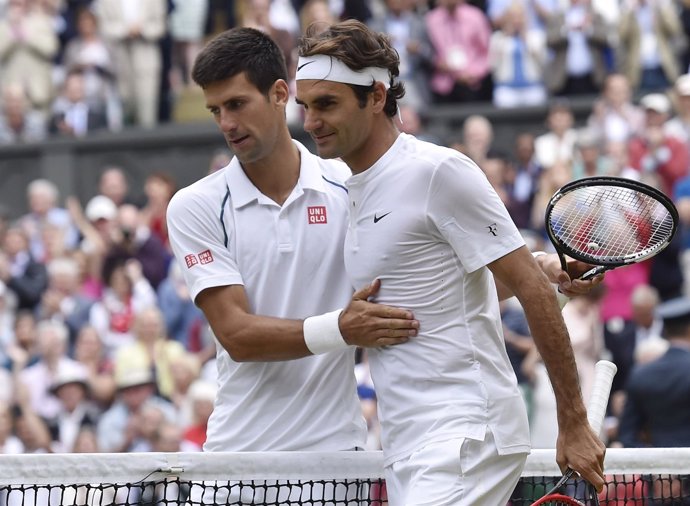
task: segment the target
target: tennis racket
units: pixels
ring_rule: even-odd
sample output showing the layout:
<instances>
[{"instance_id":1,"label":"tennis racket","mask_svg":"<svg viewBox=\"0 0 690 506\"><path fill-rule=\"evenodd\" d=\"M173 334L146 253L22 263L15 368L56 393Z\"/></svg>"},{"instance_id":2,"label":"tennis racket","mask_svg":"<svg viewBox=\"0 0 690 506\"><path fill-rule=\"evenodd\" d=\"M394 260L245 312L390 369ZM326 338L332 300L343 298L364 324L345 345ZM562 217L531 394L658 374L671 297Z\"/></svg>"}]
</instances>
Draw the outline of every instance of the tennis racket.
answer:
<instances>
[{"instance_id":1,"label":"tennis racket","mask_svg":"<svg viewBox=\"0 0 690 506\"><path fill-rule=\"evenodd\" d=\"M636 263L652 257L666 248L671 241L677 229L679 220L678 213L672 201L660 191L646 184L620 177L590 177L574 181L563 186L552 196L546 208L545 219L546 231L558 254L563 270L567 271L566 256L596 266L579 277L586 280L608 270L625 265Z\"/></svg>"},{"instance_id":2,"label":"tennis racket","mask_svg":"<svg viewBox=\"0 0 690 506\"><path fill-rule=\"evenodd\" d=\"M615 364L606 360L599 360L595 366L595 375L588 407L587 417L591 427L596 434L600 433L604 420L613 378L618 370ZM569 467L559 480L545 495L530 506L564 505L585 506L582 502L559 493L560 489L573 477L574 471ZM588 486L590 494L589 500L595 505L599 504L596 492L593 487Z\"/></svg>"}]
</instances>

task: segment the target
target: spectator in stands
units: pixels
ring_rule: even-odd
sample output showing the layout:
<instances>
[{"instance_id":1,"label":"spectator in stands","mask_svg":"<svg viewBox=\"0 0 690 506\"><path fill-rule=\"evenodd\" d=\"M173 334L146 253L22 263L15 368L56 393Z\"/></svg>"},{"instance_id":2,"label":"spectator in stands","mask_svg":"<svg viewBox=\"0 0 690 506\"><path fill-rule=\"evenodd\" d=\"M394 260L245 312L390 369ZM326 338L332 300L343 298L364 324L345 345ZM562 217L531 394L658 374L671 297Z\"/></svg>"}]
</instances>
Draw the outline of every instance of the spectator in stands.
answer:
<instances>
[{"instance_id":1,"label":"spectator in stands","mask_svg":"<svg viewBox=\"0 0 690 506\"><path fill-rule=\"evenodd\" d=\"M510 8L517 3L524 8L527 19L527 26L531 29L535 28L545 30L546 22L549 15L559 8L558 0L487 0L487 12L492 24L495 29L501 29L505 22L509 22Z\"/></svg>"},{"instance_id":2,"label":"spectator in stands","mask_svg":"<svg viewBox=\"0 0 690 506\"><path fill-rule=\"evenodd\" d=\"M70 350L80 329L88 322L90 309L94 301L80 292L79 266L74 259L67 257L53 259L47 264L48 284L42 295L41 301L36 309L40 319L47 319L60 321L66 324L70 334Z\"/></svg>"},{"instance_id":3,"label":"spectator in stands","mask_svg":"<svg viewBox=\"0 0 690 506\"><path fill-rule=\"evenodd\" d=\"M392 44L400 56L400 72L399 79L405 83L406 93L403 101L418 109L431 102L431 96L429 88L429 68L431 64L432 52L424 20L414 9L415 5L414 0L385 0L385 10L371 19L368 24L374 31L386 33L390 36Z\"/></svg>"},{"instance_id":4,"label":"spectator in stands","mask_svg":"<svg viewBox=\"0 0 690 506\"><path fill-rule=\"evenodd\" d=\"M143 439L142 428L146 431L149 427L143 427L142 416L148 406L161 411L167 420L174 422L176 415L174 408L170 403L155 395L155 379L150 369L118 370L115 377L117 389L115 402L100 418L97 425L98 445L103 452L127 452L137 447L142 448L144 443Z\"/></svg>"},{"instance_id":5,"label":"spectator in stands","mask_svg":"<svg viewBox=\"0 0 690 506\"><path fill-rule=\"evenodd\" d=\"M182 409L182 413L187 413L187 416L181 415L191 421L183 426L183 439L190 445L194 447L197 451L201 451L206 438L206 432L208 420L213 410L215 397L217 390L216 384L202 379L198 379L190 386L187 397L187 406Z\"/></svg>"},{"instance_id":6,"label":"spectator in stands","mask_svg":"<svg viewBox=\"0 0 690 506\"><path fill-rule=\"evenodd\" d=\"M34 310L41 300L42 293L47 285L47 275L45 265L35 260L29 249L28 237L24 229L15 225L6 232L0 251L0 279L13 293L17 300L17 308Z\"/></svg>"},{"instance_id":7,"label":"spectator in stands","mask_svg":"<svg viewBox=\"0 0 690 506\"><path fill-rule=\"evenodd\" d=\"M59 400L59 409L55 415L47 421L53 440L52 449L57 452L71 452L75 445L76 439L82 426L86 424L90 425L96 423L100 413L95 404L91 402L88 386L88 374L85 366L78 364L64 364L59 368L49 391Z\"/></svg>"},{"instance_id":8,"label":"spectator in stands","mask_svg":"<svg viewBox=\"0 0 690 506\"><path fill-rule=\"evenodd\" d=\"M177 190L176 183L172 176L168 173L161 171L157 171L148 175L145 180L144 185L145 203L141 210L141 222L148 227L152 235L156 236L165 247L169 249L166 218L166 212L169 201Z\"/></svg>"},{"instance_id":9,"label":"spectator in stands","mask_svg":"<svg viewBox=\"0 0 690 506\"><path fill-rule=\"evenodd\" d=\"M48 259L42 233L46 225L51 224L64 230L65 248L74 249L78 243L78 231L67 210L59 205L60 194L56 184L46 179L35 179L28 185L26 190L29 212L21 217L18 222L28 235L31 253L37 261L44 262Z\"/></svg>"},{"instance_id":10,"label":"spectator in stands","mask_svg":"<svg viewBox=\"0 0 690 506\"><path fill-rule=\"evenodd\" d=\"M102 340L106 350L106 356L113 357L119 347L134 342L134 336L132 332L132 326L136 313L156 304L156 295L150 284L143 275L141 265L137 260L132 259L125 261L121 259L115 259L105 264L103 270L103 277L105 286L102 300L95 302L90 311L89 323L94 326Z\"/></svg>"},{"instance_id":11,"label":"spectator in stands","mask_svg":"<svg viewBox=\"0 0 690 506\"><path fill-rule=\"evenodd\" d=\"M674 103L676 115L667 121L664 125L664 129L666 134L677 138L683 141L690 147L690 74L684 74L677 79L674 86Z\"/></svg>"},{"instance_id":12,"label":"spectator in stands","mask_svg":"<svg viewBox=\"0 0 690 506\"><path fill-rule=\"evenodd\" d=\"M0 82L4 85L15 83L25 86L27 97L31 106L47 112L54 95L52 75L53 60L59 50L59 42L50 17L46 15L39 3L32 0L11 0L6 15L0 19Z\"/></svg>"},{"instance_id":13,"label":"spectator in stands","mask_svg":"<svg viewBox=\"0 0 690 506\"><path fill-rule=\"evenodd\" d=\"M549 91L553 94L561 96L569 96L583 94L595 94L601 89L607 72L607 67L604 58L606 50L610 42L610 33L604 20L592 7L589 0L571 0L565 10L552 13L548 18L547 29L547 44L553 55L546 76Z\"/></svg>"},{"instance_id":14,"label":"spectator in stands","mask_svg":"<svg viewBox=\"0 0 690 506\"><path fill-rule=\"evenodd\" d=\"M301 33L305 33L307 27L313 24L316 24L325 28L338 21L338 17L331 8L328 0L307 0L302 6L299 12L299 21Z\"/></svg>"},{"instance_id":15,"label":"spectator in stands","mask_svg":"<svg viewBox=\"0 0 690 506\"><path fill-rule=\"evenodd\" d=\"M489 54L489 47L492 30L487 17L481 10L463 0L438 0L435 7L424 16L433 52L433 71L430 84L434 99L438 103L450 103L480 101L491 101L492 89Z\"/></svg>"},{"instance_id":16,"label":"spectator in stands","mask_svg":"<svg viewBox=\"0 0 690 506\"><path fill-rule=\"evenodd\" d=\"M141 210L132 205L126 204L119 207L112 239L112 243L104 261L106 263L119 260L135 259L142 265L143 275L155 290L162 280L166 277L169 264L172 254L165 246L158 236L154 235L148 224L143 222Z\"/></svg>"},{"instance_id":17,"label":"spectator in stands","mask_svg":"<svg viewBox=\"0 0 690 506\"><path fill-rule=\"evenodd\" d=\"M682 34L680 19L674 3L662 0L630 0L623 2L618 31L618 66L628 79L632 88L637 91L644 92L662 91L673 84L680 74L679 59L676 48Z\"/></svg>"},{"instance_id":18,"label":"spectator in stands","mask_svg":"<svg viewBox=\"0 0 690 506\"><path fill-rule=\"evenodd\" d=\"M631 374L626 388L627 396L624 410L620 420L619 434L621 443L626 447L650 446L655 447L690 447L690 404L686 401L690 396L690 382L687 372L690 367L690 298L679 298L665 302L658 307L658 313L663 321L663 335L669 341L670 347L664 355L649 363L635 367Z\"/></svg>"},{"instance_id":19,"label":"spectator in stands","mask_svg":"<svg viewBox=\"0 0 690 506\"><path fill-rule=\"evenodd\" d=\"M602 139L597 136L594 130L586 127L578 130L572 166L572 176L573 180L589 177L605 175L611 175L615 167L605 155L603 151Z\"/></svg>"},{"instance_id":20,"label":"spectator in stands","mask_svg":"<svg viewBox=\"0 0 690 506\"><path fill-rule=\"evenodd\" d=\"M92 9L84 6L77 11L76 17L77 35L66 44L63 60L63 65L67 74L78 71L83 77L85 98L90 107L106 117L108 128L112 131L118 131L122 126L122 106L118 93L114 57L110 48L100 33L97 19Z\"/></svg>"},{"instance_id":21,"label":"spectator in stands","mask_svg":"<svg viewBox=\"0 0 690 506\"><path fill-rule=\"evenodd\" d=\"M492 148L494 136L492 125L486 117L479 115L472 115L465 119L462 129L462 141L452 146L466 155L481 167Z\"/></svg>"},{"instance_id":22,"label":"spectator in stands","mask_svg":"<svg viewBox=\"0 0 690 506\"><path fill-rule=\"evenodd\" d=\"M112 47L116 65L119 91L125 110L125 118L137 125L149 128L153 127L157 122L162 70L162 57L159 41L166 33L167 7L165 0L149 0L145 2L113 0L99 0L94 3L96 15L104 37Z\"/></svg>"},{"instance_id":23,"label":"spectator in stands","mask_svg":"<svg viewBox=\"0 0 690 506\"><path fill-rule=\"evenodd\" d=\"M107 197L118 207L126 203L133 204L134 201L130 193L130 187L126 172L120 167L111 165L104 167L98 182L98 190L99 194Z\"/></svg>"},{"instance_id":24,"label":"spectator in stands","mask_svg":"<svg viewBox=\"0 0 690 506\"><path fill-rule=\"evenodd\" d=\"M185 353L185 349L180 343L170 340L165 333L164 323L160 310L154 305L139 311L134 318L132 330L135 338L133 342L119 347L115 354L114 359L115 374L117 375L124 371L135 369L145 369L154 370L158 395L171 401L174 388L172 372L172 363Z\"/></svg>"},{"instance_id":25,"label":"spectator in stands","mask_svg":"<svg viewBox=\"0 0 690 506\"><path fill-rule=\"evenodd\" d=\"M61 93L54 101L51 112L50 125L50 131L54 134L58 134L63 136L81 138L90 133L107 127L106 106L105 101L99 105L89 103L85 94L85 81L83 75L78 72L69 72L66 77Z\"/></svg>"},{"instance_id":26,"label":"spectator in stands","mask_svg":"<svg viewBox=\"0 0 690 506\"><path fill-rule=\"evenodd\" d=\"M12 405L4 401L0 402L0 454L19 454L24 453L24 448L22 442L14 433L14 418Z\"/></svg>"},{"instance_id":27,"label":"spectator in stands","mask_svg":"<svg viewBox=\"0 0 690 506\"><path fill-rule=\"evenodd\" d=\"M14 325L16 313L16 309L11 294L4 283L0 281L0 369L6 358L6 349L14 341ZM0 395L0 400L2 399L2 395Z\"/></svg>"},{"instance_id":28,"label":"spectator in stands","mask_svg":"<svg viewBox=\"0 0 690 506\"><path fill-rule=\"evenodd\" d=\"M28 102L23 85L15 83L3 86L0 107L0 144L10 144L36 142L45 139L47 132L47 122L44 113L36 109Z\"/></svg>"},{"instance_id":29,"label":"spectator in stands","mask_svg":"<svg viewBox=\"0 0 690 506\"><path fill-rule=\"evenodd\" d=\"M496 107L507 108L530 106L537 106L545 104L547 97L544 81L544 73L546 62L546 42L543 31L537 28L529 29L524 6L515 2L509 9L505 20L499 29L493 32L490 42L489 57L492 71L493 91L493 102Z\"/></svg>"},{"instance_id":30,"label":"spectator in stands","mask_svg":"<svg viewBox=\"0 0 690 506\"><path fill-rule=\"evenodd\" d=\"M535 347L523 308L513 299L509 299L500 302L501 312L501 319L506 348L507 353L514 371L528 411L528 416L531 420L532 402L532 387L529 379L523 369L523 362L527 355Z\"/></svg>"},{"instance_id":31,"label":"spectator in stands","mask_svg":"<svg viewBox=\"0 0 690 506\"><path fill-rule=\"evenodd\" d=\"M574 118L568 99L558 98L549 103L546 121L547 131L535 138L535 153L536 163L547 171L556 161L572 161L578 132L573 128Z\"/></svg>"},{"instance_id":32,"label":"spectator in stands","mask_svg":"<svg viewBox=\"0 0 690 506\"><path fill-rule=\"evenodd\" d=\"M201 48L203 42L205 23L209 8L209 0L172 0L173 9L169 16L169 31L172 41L172 48L171 83L173 91L178 93L185 87L190 87L194 84L191 78L191 71L194 60Z\"/></svg>"},{"instance_id":33,"label":"spectator in stands","mask_svg":"<svg viewBox=\"0 0 690 506\"><path fill-rule=\"evenodd\" d=\"M79 330L74 347L74 358L86 368L87 374L87 381L91 397L100 407L105 407L110 405L114 397L115 387L113 372L113 362L106 356L105 348L99 335L95 328L90 325L85 325Z\"/></svg>"},{"instance_id":34,"label":"spectator in stands","mask_svg":"<svg viewBox=\"0 0 690 506\"><path fill-rule=\"evenodd\" d=\"M220 149L215 152L209 161L209 165L207 174L211 174L223 168L231 162L233 155L229 150L225 149Z\"/></svg>"},{"instance_id":35,"label":"spectator in stands","mask_svg":"<svg viewBox=\"0 0 690 506\"><path fill-rule=\"evenodd\" d=\"M40 351L38 345L36 326L36 320L33 312L28 310L21 310L17 312L14 322L13 333L13 339L9 342L4 350L6 356L4 361L2 367L16 374L25 367L35 364L40 359Z\"/></svg>"},{"instance_id":36,"label":"spectator in stands","mask_svg":"<svg viewBox=\"0 0 690 506\"><path fill-rule=\"evenodd\" d=\"M40 416L47 419L53 417L58 413L60 406L59 402L52 394L50 389L60 370L79 364L67 355L69 335L67 327L59 321L44 320L39 322L36 329L38 346L40 357L36 363L27 367L19 372L19 381L27 389L31 409Z\"/></svg>"},{"instance_id":37,"label":"spectator in stands","mask_svg":"<svg viewBox=\"0 0 690 506\"><path fill-rule=\"evenodd\" d=\"M546 237L544 221L544 213L548 202L555 192L561 187L572 180L572 165L570 161L562 160L558 160L547 170L542 171L539 180L536 193L534 197L533 206L531 212L531 229Z\"/></svg>"},{"instance_id":38,"label":"spectator in stands","mask_svg":"<svg viewBox=\"0 0 690 506\"><path fill-rule=\"evenodd\" d=\"M605 142L610 140L627 142L630 137L642 129L644 121L644 112L631 102L632 95L628 78L624 74L612 73L605 80L601 96L593 104L592 112L588 118L587 125L595 129L598 136Z\"/></svg>"},{"instance_id":39,"label":"spectator in stands","mask_svg":"<svg viewBox=\"0 0 690 506\"><path fill-rule=\"evenodd\" d=\"M289 76L294 76L296 62L293 55L296 45L293 35L289 31L279 27L274 24L269 16L271 3L271 0L244 0L244 11L241 17L240 26L254 28L268 34L278 45L282 51L285 58Z\"/></svg>"},{"instance_id":40,"label":"spectator in stands","mask_svg":"<svg viewBox=\"0 0 690 506\"><path fill-rule=\"evenodd\" d=\"M664 126L671 112L671 103L666 95L658 93L645 95L639 102L645 112L645 119L643 127L639 134L631 139L628 146L631 167L642 173L654 173L660 178L661 188L667 195L672 196L676 182L688 174L690 159L690 152L687 145L682 141L665 133Z\"/></svg>"},{"instance_id":41,"label":"spectator in stands","mask_svg":"<svg viewBox=\"0 0 690 506\"><path fill-rule=\"evenodd\" d=\"M160 284L157 291L158 301L163 315L166 331L170 338L180 343L186 350L196 352L202 349L201 336L202 329L206 322L203 312L197 307L191 299L189 291L182 275L180 265L176 262L170 262L168 275Z\"/></svg>"},{"instance_id":42,"label":"spectator in stands","mask_svg":"<svg viewBox=\"0 0 690 506\"><path fill-rule=\"evenodd\" d=\"M506 204L508 210L518 229L531 229L531 215L535 197L538 190L539 179L543 170L536 160L535 155L535 139L532 133L521 133L516 137L514 155L513 160L506 174L505 185L508 198Z\"/></svg>"}]
</instances>

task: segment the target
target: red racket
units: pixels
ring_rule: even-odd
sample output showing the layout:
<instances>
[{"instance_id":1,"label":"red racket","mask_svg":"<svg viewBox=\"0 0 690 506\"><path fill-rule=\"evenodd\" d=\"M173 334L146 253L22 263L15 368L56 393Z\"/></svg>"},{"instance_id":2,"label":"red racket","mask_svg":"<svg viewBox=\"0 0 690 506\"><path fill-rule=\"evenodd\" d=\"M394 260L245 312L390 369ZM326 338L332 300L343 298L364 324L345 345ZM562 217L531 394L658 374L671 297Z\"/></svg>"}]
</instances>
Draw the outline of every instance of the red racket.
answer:
<instances>
[{"instance_id":1,"label":"red racket","mask_svg":"<svg viewBox=\"0 0 690 506\"><path fill-rule=\"evenodd\" d=\"M531 505L533 506L585 506L585 504L571 497L556 493L554 494L550 494L541 498Z\"/></svg>"}]
</instances>

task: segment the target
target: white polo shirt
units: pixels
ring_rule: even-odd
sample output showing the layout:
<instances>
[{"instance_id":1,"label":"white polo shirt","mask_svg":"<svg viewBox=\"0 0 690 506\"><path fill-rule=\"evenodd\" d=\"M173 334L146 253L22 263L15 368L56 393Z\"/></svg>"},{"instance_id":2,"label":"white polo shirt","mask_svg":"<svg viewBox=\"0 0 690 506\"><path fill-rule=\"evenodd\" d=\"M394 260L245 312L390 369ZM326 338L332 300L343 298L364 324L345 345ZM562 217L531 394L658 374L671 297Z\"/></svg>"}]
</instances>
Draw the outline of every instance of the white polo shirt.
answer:
<instances>
[{"instance_id":1,"label":"white polo shirt","mask_svg":"<svg viewBox=\"0 0 690 506\"><path fill-rule=\"evenodd\" d=\"M301 154L300 176L296 186L282 207L264 195L249 181L236 157L225 168L178 192L171 201L167 213L171 244L194 299L205 288L230 285L244 285L253 314L283 318L300 319L342 308L350 301L352 290L344 271L342 247L346 228L348 198L342 181L351 174L342 162L320 160L296 142ZM357 396L354 375L354 348L283 362L236 362L218 343L217 354L219 389L209 423L205 451L325 451L350 449L365 444L366 426Z\"/></svg>"},{"instance_id":2,"label":"white polo shirt","mask_svg":"<svg viewBox=\"0 0 690 506\"><path fill-rule=\"evenodd\" d=\"M371 372L378 398L386 466L406 456L426 443L464 437L483 440L487 426L492 430L500 453L529 452L529 435L526 411L505 347L494 280L487 264L522 246L524 242L502 203L482 172L471 160L457 151L427 143L402 133L389 151L370 168L348 180L351 213L345 248L346 269L354 287L377 277L383 281L377 302L411 309L420 323L419 335L403 345L368 350Z\"/></svg>"}]
</instances>

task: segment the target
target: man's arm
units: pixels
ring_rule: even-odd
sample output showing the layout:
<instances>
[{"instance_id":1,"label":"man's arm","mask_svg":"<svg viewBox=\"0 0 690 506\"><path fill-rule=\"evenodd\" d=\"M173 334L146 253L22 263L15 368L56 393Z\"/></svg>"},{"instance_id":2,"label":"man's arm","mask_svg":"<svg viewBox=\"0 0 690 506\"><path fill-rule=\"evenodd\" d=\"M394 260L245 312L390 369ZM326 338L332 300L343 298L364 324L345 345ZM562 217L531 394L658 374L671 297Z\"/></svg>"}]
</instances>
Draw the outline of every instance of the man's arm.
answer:
<instances>
[{"instance_id":1,"label":"man's arm","mask_svg":"<svg viewBox=\"0 0 690 506\"><path fill-rule=\"evenodd\" d=\"M572 468L599 490L604 486L603 465L605 447L589 425L586 411L581 394L575 360L569 337L551 283L527 248L523 246L488 265L495 277L517 296L524 309L534 341L546 366L556 399L559 434L557 444L557 461L561 469Z\"/></svg>"},{"instance_id":2,"label":"man's arm","mask_svg":"<svg viewBox=\"0 0 690 506\"><path fill-rule=\"evenodd\" d=\"M205 289L196 297L196 303L203 311L216 337L235 361L277 361L301 358L312 354L304 339L304 320L294 320L255 315L250 312L248 300L243 286L233 285ZM381 283L376 281L372 285L356 292L348 306L340 313L337 324L344 341L343 346L377 347L404 343L412 336L416 336L419 325L410 311L368 302L367 298L376 294Z\"/></svg>"}]
</instances>

